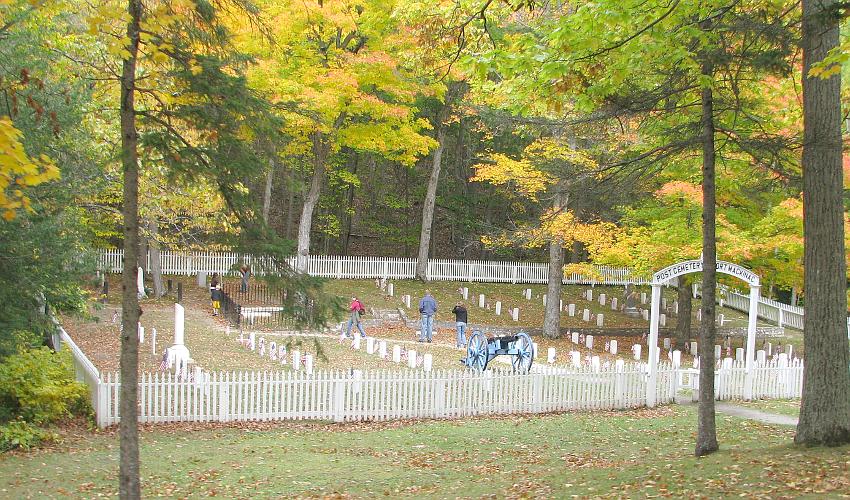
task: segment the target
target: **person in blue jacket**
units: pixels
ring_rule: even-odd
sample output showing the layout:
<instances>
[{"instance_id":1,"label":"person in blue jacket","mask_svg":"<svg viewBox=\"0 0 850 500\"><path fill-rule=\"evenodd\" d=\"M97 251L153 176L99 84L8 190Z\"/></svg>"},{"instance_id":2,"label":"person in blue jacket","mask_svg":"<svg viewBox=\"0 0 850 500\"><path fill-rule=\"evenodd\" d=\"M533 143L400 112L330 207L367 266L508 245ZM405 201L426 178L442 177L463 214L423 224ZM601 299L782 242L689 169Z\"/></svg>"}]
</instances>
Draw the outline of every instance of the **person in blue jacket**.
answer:
<instances>
[{"instance_id":1,"label":"person in blue jacket","mask_svg":"<svg viewBox=\"0 0 850 500\"><path fill-rule=\"evenodd\" d=\"M434 316L437 310L437 302L431 295L429 290L426 290L424 296L419 303L419 311L421 315L421 329L419 342L431 342L433 334L433 324Z\"/></svg>"}]
</instances>

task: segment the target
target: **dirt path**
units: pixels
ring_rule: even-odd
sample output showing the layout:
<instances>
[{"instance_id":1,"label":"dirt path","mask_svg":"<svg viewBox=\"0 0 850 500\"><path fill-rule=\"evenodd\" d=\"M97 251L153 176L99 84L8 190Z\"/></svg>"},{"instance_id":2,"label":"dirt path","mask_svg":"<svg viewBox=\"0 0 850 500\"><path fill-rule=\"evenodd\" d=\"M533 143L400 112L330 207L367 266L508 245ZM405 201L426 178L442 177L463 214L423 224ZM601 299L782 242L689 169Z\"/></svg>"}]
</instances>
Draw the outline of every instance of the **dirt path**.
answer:
<instances>
[{"instance_id":1,"label":"dirt path","mask_svg":"<svg viewBox=\"0 0 850 500\"><path fill-rule=\"evenodd\" d=\"M725 414L769 424L780 425L796 426L799 418L786 415L782 415L769 413L758 410L727 403L716 403L715 407L716 411Z\"/></svg>"}]
</instances>

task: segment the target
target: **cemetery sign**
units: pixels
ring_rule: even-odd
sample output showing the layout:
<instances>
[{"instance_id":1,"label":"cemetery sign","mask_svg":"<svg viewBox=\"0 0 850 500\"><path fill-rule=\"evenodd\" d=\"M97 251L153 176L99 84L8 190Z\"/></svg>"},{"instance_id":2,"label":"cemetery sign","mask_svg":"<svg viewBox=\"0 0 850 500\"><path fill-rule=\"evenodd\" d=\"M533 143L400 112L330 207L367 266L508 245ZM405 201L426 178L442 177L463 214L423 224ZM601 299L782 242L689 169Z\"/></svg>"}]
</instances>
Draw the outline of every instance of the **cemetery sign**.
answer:
<instances>
[{"instance_id":1,"label":"cemetery sign","mask_svg":"<svg viewBox=\"0 0 850 500\"><path fill-rule=\"evenodd\" d=\"M662 283L680 275L699 272L703 272L703 262L701 259L680 262L667 267L657 272L653 276L653 283ZM734 276L746 282L752 286L759 286L759 277L751 271L736 264L725 261L716 261L716 270L717 272Z\"/></svg>"}]
</instances>

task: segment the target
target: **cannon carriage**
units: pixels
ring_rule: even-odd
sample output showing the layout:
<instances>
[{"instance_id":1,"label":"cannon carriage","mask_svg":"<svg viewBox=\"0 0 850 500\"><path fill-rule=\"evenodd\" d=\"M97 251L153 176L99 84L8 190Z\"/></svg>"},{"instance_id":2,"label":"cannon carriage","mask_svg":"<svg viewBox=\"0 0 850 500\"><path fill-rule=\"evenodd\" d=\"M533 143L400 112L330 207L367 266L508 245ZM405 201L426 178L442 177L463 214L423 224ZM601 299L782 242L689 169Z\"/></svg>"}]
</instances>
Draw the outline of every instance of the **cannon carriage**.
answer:
<instances>
[{"instance_id":1,"label":"cannon carriage","mask_svg":"<svg viewBox=\"0 0 850 500\"><path fill-rule=\"evenodd\" d=\"M467 367L480 371L484 371L492 359L500 355L507 355L512 357L511 364L515 372L524 374L529 372L533 362L533 343L529 335L523 331L513 335L501 336L488 338L482 331L475 330L470 337L467 346L467 356L460 361Z\"/></svg>"}]
</instances>

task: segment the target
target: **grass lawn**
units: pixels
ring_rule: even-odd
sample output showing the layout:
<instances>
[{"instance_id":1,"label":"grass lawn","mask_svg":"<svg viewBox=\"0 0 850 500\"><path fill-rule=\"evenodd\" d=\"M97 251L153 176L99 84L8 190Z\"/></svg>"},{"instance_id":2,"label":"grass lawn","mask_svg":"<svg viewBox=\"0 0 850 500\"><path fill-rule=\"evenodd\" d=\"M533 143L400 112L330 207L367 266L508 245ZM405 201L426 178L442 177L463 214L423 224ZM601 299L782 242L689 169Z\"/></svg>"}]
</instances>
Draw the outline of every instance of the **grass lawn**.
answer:
<instances>
[{"instance_id":1,"label":"grass lawn","mask_svg":"<svg viewBox=\"0 0 850 500\"><path fill-rule=\"evenodd\" d=\"M174 425L145 427L141 437L142 480L144 496L194 497L220 496L234 498L293 496L357 496L478 497L490 494L500 497L568 496L601 497L671 496L711 498L741 496L766 498L847 494L850 489L849 448L808 449L792 446L793 427L772 426L720 415L717 421L721 452L699 459L692 457L696 419L694 406L676 406L650 410L522 416L465 420L346 424L308 423L252 424L229 427ZM0 492L5 498L88 497L117 494L118 443L115 431L78 434L52 449L0 456Z\"/></svg>"}]
</instances>

